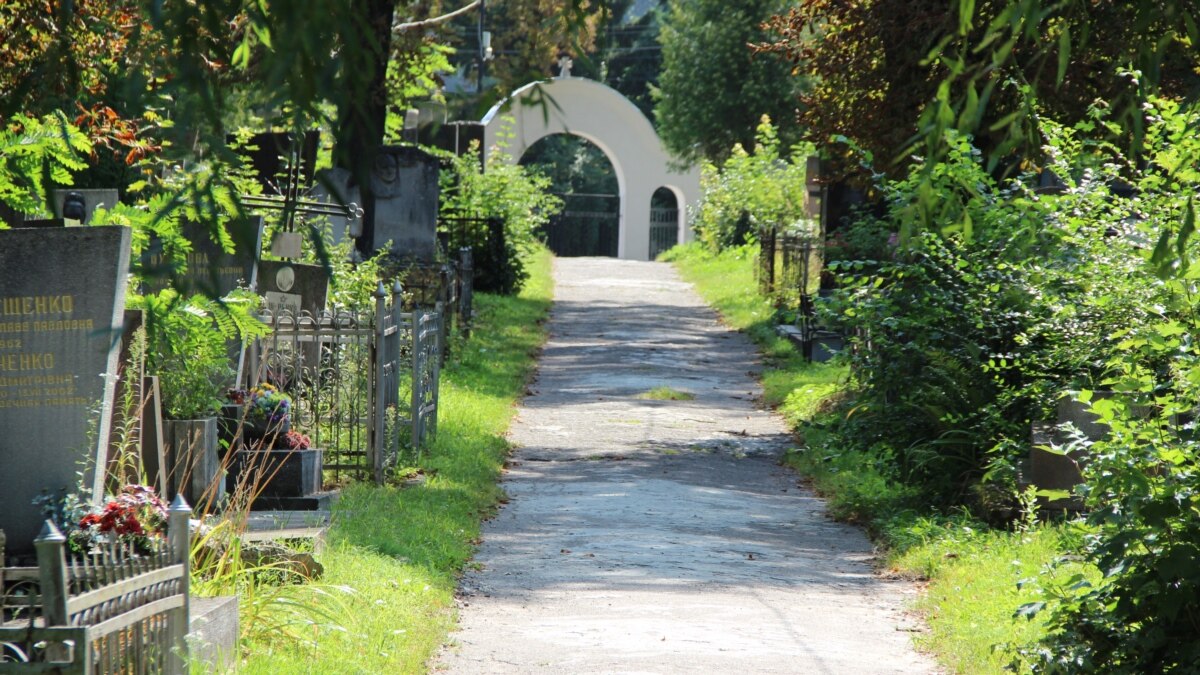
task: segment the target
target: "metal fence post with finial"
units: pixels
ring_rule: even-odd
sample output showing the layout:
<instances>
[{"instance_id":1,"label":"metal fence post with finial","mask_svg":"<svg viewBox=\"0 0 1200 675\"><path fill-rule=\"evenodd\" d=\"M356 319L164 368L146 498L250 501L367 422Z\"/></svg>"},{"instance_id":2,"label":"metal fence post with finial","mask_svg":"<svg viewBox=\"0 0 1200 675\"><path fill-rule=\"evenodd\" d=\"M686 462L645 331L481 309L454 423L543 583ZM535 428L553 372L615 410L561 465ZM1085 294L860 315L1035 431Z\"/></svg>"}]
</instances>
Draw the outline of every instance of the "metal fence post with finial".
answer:
<instances>
[{"instance_id":1,"label":"metal fence post with finial","mask_svg":"<svg viewBox=\"0 0 1200 675\"><path fill-rule=\"evenodd\" d=\"M384 366L385 360L383 346L386 329L385 317L387 293L384 284L380 281L375 292L376 306L374 321L375 343L372 349L372 375L374 379L373 400L370 408L373 416L368 447L374 480L378 486L383 484L383 458L382 445L385 433L385 415L386 411Z\"/></svg>"},{"instance_id":2,"label":"metal fence post with finial","mask_svg":"<svg viewBox=\"0 0 1200 675\"><path fill-rule=\"evenodd\" d=\"M169 629L170 652L167 658L167 673L182 675L188 672L188 646L186 637L190 630L190 552L191 548L190 527L192 509L181 495L176 495L168 510L168 534L172 563L182 566L179 591L183 600L181 607L173 611L168 621Z\"/></svg>"},{"instance_id":3,"label":"metal fence post with finial","mask_svg":"<svg viewBox=\"0 0 1200 675\"><path fill-rule=\"evenodd\" d=\"M66 538L50 520L46 520L40 534L34 541L37 554L43 620L47 627L64 627L69 625L68 606L68 587L65 548ZM65 661L68 657L66 648L59 643L51 643L47 648L47 660L55 662Z\"/></svg>"}]
</instances>

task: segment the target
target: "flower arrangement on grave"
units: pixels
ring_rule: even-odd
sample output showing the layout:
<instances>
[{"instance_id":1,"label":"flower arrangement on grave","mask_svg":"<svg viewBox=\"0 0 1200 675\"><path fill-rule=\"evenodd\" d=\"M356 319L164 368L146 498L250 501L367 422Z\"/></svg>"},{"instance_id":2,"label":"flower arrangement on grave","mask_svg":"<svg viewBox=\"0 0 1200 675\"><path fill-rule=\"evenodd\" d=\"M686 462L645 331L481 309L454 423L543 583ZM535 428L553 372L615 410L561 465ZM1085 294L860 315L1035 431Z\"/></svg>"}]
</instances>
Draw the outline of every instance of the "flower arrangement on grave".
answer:
<instances>
[{"instance_id":1,"label":"flower arrangement on grave","mask_svg":"<svg viewBox=\"0 0 1200 675\"><path fill-rule=\"evenodd\" d=\"M107 502L101 510L90 512L83 516L69 536L70 547L75 551L84 552L91 550L96 544L113 541L131 543L139 552L150 553L152 541L163 538L167 521L167 506L158 496L153 488L143 485L131 484L122 488L119 494Z\"/></svg>"},{"instance_id":2,"label":"flower arrangement on grave","mask_svg":"<svg viewBox=\"0 0 1200 675\"><path fill-rule=\"evenodd\" d=\"M233 403L243 406L244 414L244 435L251 438L279 437L271 439L282 441L290 427L291 398L270 383L262 383L249 390L230 390L228 397Z\"/></svg>"},{"instance_id":3,"label":"flower arrangement on grave","mask_svg":"<svg viewBox=\"0 0 1200 675\"><path fill-rule=\"evenodd\" d=\"M309 436L293 430L289 430L284 435L282 443L283 447L289 450L305 450L311 448L311 440Z\"/></svg>"}]
</instances>

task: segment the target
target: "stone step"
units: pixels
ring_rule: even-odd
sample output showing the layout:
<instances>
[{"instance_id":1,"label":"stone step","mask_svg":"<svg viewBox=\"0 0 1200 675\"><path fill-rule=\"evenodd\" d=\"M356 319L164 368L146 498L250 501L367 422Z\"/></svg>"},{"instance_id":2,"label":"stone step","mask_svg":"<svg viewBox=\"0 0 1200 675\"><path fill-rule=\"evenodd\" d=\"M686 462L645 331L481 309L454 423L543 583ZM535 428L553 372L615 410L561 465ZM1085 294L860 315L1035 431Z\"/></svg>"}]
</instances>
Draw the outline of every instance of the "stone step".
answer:
<instances>
[{"instance_id":1,"label":"stone step","mask_svg":"<svg viewBox=\"0 0 1200 675\"><path fill-rule=\"evenodd\" d=\"M340 496L340 491L333 490L312 493L304 496L294 497L288 497L261 495L251 504L251 510L256 512L269 511L329 511Z\"/></svg>"}]
</instances>

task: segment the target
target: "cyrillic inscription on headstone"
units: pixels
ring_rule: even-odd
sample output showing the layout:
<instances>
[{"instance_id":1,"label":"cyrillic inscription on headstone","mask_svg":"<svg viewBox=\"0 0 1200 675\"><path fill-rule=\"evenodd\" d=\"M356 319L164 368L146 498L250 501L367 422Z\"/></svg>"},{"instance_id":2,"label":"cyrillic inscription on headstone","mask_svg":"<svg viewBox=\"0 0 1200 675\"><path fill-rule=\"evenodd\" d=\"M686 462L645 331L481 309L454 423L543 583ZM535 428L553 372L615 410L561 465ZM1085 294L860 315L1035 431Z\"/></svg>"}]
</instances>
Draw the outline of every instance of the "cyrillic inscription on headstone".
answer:
<instances>
[{"instance_id":1,"label":"cyrillic inscription on headstone","mask_svg":"<svg viewBox=\"0 0 1200 675\"><path fill-rule=\"evenodd\" d=\"M85 474L87 486L97 492L101 482L93 467L105 465L128 268L130 233L126 228L98 227L0 231L0 520L11 552L29 551L44 519L34 501L45 489L55 496L76 486L81 469ZM89 437L89 423L97 419L95 434Z\"/></svg>"}]
</instances>

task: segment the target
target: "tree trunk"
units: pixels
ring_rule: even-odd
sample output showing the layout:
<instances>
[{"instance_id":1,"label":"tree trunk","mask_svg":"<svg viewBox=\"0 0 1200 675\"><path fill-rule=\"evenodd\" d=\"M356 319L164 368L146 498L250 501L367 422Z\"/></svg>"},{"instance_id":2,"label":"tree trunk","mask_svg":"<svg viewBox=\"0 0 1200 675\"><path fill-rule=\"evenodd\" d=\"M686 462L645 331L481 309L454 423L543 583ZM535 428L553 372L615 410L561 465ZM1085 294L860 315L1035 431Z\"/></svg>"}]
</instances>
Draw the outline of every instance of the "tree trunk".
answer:
<instances>
[{"instance_id":1,"label":"tree trunk","mask_svg":"<svg viewBox=\"0 0 1200 675\"><path fill-rule=\"evenodd\" d=\"M339 113L339 133L333 159L336 166L349 170L360 189L363 212L363 231L357 242L358 249L365 259L373 254L375 207L370 178L379 149L383 145L387 108L386 76L391 46L391 28L396 0L361 0L365 28L369 34L360 37L371 41L373 58L366 78L361 73L347 72L344 76L351 89L357 92ZM353 64L346 64L347 70L354 70ZM353 40L355 36L347 36L347 40Z\"/></svg>"}]
</instances>

